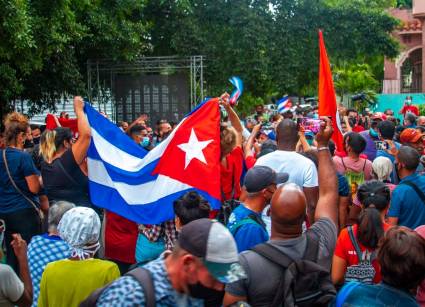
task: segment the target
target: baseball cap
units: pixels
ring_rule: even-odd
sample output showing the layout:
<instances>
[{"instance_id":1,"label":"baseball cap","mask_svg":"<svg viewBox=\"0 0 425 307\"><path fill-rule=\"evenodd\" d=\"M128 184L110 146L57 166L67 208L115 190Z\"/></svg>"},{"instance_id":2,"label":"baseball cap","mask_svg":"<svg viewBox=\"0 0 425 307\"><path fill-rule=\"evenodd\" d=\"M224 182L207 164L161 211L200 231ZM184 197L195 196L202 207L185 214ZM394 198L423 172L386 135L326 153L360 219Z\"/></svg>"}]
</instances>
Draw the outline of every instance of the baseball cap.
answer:
<instances>
[{"instance_id":1,"label":"baseball cap","mask_svg":"<svg viewBox=\"0 0 425 307\"><path fill-rule=\"evenodd\" d=\"M403 130L400 135L400 142L403 143L416 143L425 135L413 128L407 128Z\"/></svg>"},{"instance_id":2,"label":"baseball cap","mask_svg":"<svg viewBox=\"0 0 425 307\"><path fill-rule=\"evenodd\" d=\"M306 130L304 133L306 137L310 138L314 138L315 136L315 134L310 130Z\"/></svg>"},{"instance_id":3,"label":"baseball cap","mask_svg":"<svg viewBox=\"0 0 425 307\"><path fill-rule=\"evenodd\" d=\"M244 185L248 193L255 193L260 191L273 184L277 184L276 185L284 183L289 179L289 175L286 173L277 173L269 167L265 166L255 166L249 170L246 174L244 182Z\"/></svg>"},{"instance_id":4,"label":"baseball cap","mask_svg":"<svg viewBox=\"0 0 425 307\"><path fill-rule=\"evenodd\" d=\"M371 117L372 120L376 120L378 119L384 121L387 119L386 115L384 113L380 112L375 112L377 113L374 113Z\"/></svg>"},{"instance_id":5,"label":"baseball cap","mask_svg":"<svg viewBox=\"0 0 425 307\"><path fill-rule=\"evenodd\" d=\"M205 218L201 218L193 221L183 226L178 237L178 245L191 254L201 259L208 270L218 281L225 283L231 283L247 277L245 272L239 262L237 247L234 238L228 229L216 220L212 220Z\"/></svg>"}]
</instances>

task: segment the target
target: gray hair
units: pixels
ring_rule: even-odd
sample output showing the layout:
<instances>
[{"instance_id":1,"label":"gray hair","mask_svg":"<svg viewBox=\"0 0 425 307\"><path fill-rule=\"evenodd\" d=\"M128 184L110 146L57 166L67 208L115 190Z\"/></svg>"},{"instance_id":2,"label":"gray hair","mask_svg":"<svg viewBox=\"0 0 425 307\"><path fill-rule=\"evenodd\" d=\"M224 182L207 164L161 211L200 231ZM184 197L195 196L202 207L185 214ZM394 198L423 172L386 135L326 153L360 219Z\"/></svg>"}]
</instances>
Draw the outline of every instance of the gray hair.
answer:
<instances>
[{"instance_id":1,"label":"gray hair","mask_svg":"<svg viewBox=\"0 0 425 307\"><path fill-rule=\"evenodd\" d=\"M59 223L62 218L63 215L69 210L75 207L75 204L72 203L67 201L57 201L49 208L48 219L48 230L51 231L56 231Z\"/></svg>"},{"instance_id":2,"label":"gray hair","mask_svg":"<svg viewBox=\"0 0 425 307\"><path fill-rule=\"evenodd\" d=\"M415 114L414 114L410 112L409 112L405 114L405 120L409 121L411 124L415 124L416 122L416 118Z\"/></svg>"}]
</instances>

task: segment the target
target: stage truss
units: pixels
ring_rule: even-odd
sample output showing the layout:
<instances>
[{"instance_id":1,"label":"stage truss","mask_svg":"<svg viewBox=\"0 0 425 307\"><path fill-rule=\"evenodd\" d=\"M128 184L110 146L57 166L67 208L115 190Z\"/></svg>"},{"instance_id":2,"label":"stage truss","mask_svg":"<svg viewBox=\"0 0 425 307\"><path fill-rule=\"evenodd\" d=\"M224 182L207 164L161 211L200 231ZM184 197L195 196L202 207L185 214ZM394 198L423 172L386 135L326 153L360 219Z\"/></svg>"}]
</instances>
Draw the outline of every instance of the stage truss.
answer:
<instances>
[{"instance_id":1,"label":"stage truss","mask_svg":"<svg viewBox=\"0 0 425 307\"><path fill-rule=\"evenodd\" d=\"M203 73L205 57L200 55L185 57L170 56L156 57L142 57L130 63L113 61L108 59L90 60L87 61L87 93L90 101L98 103L106 109L108 104L112 104L115 111L115 78L118 74L123 75L139 75L143 74L154 75L170 75L183 72L189 75L190 105L191 109L204 99L205 95L204 86L204 77ZM115 120L115 114L113 119Z\"/></svg>"}]
</instances>

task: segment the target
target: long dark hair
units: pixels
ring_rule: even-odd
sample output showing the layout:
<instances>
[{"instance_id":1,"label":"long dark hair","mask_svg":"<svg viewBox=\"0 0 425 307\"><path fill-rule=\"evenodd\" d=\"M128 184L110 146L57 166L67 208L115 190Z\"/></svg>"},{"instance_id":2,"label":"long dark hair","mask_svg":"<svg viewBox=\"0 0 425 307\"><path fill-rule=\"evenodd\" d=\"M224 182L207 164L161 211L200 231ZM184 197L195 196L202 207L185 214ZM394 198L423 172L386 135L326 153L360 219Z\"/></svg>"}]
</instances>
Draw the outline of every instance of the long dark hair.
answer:
<instances>
[{"instance_id":1,"label":"long dark hair","mask_svg":"<svg viewBox=\"0 0 425 307\"><path fill-rule=\"evenodd\" d=\"M175 214L180 220L182 225L185 225L194 220L205 218L209 217L210 210L210 206L208 202L200 195L196 192L192 191L187 193L178 199L173 202L173 206Z\"/></svg>"},{"instance_id":2,"label":"long dark hair","mask_svg":"<svg viewBox=\"0 0 425 307\"><path fill-rule=\"evenodd\" d=\"M357 196L364 209L363 209L358 218L358 225L357 238L361 244L367 247L375 249L378 245L379 241L384 234L383 223L381 219L381 212L387 209L390 201L390 189L382 182L374 180L366 182L359 187L357 194Z\"/></svg>"}]
</instances>

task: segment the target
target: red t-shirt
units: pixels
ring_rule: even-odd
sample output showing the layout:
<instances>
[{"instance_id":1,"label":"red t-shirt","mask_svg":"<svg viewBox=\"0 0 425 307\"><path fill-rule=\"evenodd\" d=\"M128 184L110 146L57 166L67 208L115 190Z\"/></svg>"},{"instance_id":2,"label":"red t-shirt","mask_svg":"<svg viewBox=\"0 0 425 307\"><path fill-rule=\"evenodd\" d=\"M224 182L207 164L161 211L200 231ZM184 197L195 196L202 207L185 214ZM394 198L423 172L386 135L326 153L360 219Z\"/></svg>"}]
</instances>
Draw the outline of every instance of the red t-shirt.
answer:
<instances>
[{"instance_id":1,"label":"red t-shirt","mask_svg":"<svg viewBox=\"0 0 425 307\"><path fill-rule=\"evenodd\" d=\"M240 195L241 191L240 180L242 174L243 168L243 164L244 158L242 148L239 146L237 146L226 156L227 166L226 168L221 162L221 187L226 199L227 200L232 198L233 187L235 188L233 198L238 199Z\"/></svg>"},{"instance_id":2,"label":"red t-shirt","mask_svg":"<svg viewBox=\"0 0 425 307\"><path fill-rule=\"evenodd\" d=\"M132 264L136 262L135 257L135 250L138 234L138 228L137 224L110 211L106 211L105 216L106 220L105 233L105 257L112 260L117 260L125 263Z\"/></svg>"},{"instance_id":3,"label":"red t-shirt","mask_svg":"<svg viewBox=\"0 0 425 307\"><path fill-rule=\"evenodd\" d=\"M407 112L410 112L416 115L417 116L419 116L419 110L417 106L413 105L406 105L402 108L401 112L404 116Z\"/></svg>"},{"instance_id":4,"label":"red t-shirt","mask_svg":"<svg viewBox=\"0 0 425 307\"><path fill-rule=\"evenodd\" d=\"M358 133L364 131L365 131L364 127L360 125L355 125L352 129L352 131Z\"/></svg>"},{"instance_id":5,"label":"red t-shirt","mask_svg":"<svg viewBox=\"0 0 425 307\"><path fill-rule=\"evenodd\" d=\"M248 170L252 168L255 164L257 159L253 156L249 156L245 158L245 165Z\"/></svg>"},{"instance_id":6,"label":"red t-shirt","mask_svg":"<svg viewBox=\"0 0 425 307\"><path fill-rule=\"evenodd\" d=\"M358 264L358 257L356 253L353 245L349 236L348 229L344 228L340 233L337 241L334 254L339 257L343 259L347 262L347 267L349 266ZM382 279L379 262L376 258L372 262L372 266L374 267L376 272L375 276L373 280L374 283L379 283ZM384 222L383 225L384 231L386 231L392 226ZM357 225L353 225L353 231L355 236L357 236ZM367 249L358 241L361 251L363 252ZM368 251L372 252L374 250L368 248Z\"/></svg>"}]
</instances>

